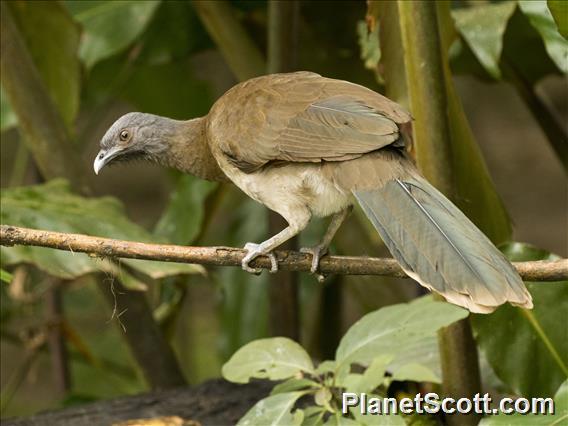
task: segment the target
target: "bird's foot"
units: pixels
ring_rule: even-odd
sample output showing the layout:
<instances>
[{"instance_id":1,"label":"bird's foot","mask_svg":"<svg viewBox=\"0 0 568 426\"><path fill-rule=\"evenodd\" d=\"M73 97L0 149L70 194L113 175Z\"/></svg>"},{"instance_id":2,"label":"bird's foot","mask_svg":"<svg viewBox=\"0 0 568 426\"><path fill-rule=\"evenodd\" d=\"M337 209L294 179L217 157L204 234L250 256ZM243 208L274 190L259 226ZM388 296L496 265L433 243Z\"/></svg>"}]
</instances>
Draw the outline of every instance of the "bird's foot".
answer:
<instances>
[{"instance_id":1,"label":"bird's foot","mask_svg":"<svg viewBox=\"0 0 568 426\"><path fill-rule=\"evenodd\" d=\"M314 247L301 248L299 252L312 254L312 262L310 270L311 273L316 275L318 281L322 282L326 279L325 275L318 273L320 260L324 256L328 253L328 247L324 245L320 244Z\"/></svg>"},{"instance_id":2,"label":"bird's foot","mask_svg":"<svg viewBox=\"0 0 568 426\"><path fill-rule=\"evenodd\" d=\"M274 273L278 271L278 263L276 257L273 252L265 253L261 248L261 244L259 244L248 242L243 248L248 252L242 260L241 264L244 271L258 275L262 272L262 268L254 268L248 265L249 263L259 256L264 255L268 256L271 262L271 266L270 273Z\"/></svg>"}]
</instances>

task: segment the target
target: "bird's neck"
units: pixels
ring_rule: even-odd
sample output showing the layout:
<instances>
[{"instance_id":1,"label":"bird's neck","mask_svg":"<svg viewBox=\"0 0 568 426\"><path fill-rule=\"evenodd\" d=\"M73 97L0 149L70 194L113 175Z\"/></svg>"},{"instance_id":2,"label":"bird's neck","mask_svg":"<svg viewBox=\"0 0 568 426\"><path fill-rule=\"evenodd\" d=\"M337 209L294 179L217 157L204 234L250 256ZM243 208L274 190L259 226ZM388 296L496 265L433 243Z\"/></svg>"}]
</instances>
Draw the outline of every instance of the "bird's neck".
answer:
<instances>
[{"instance_id":1,"label":"bird's neck","mask_svg":"<svg viewBox=\"0 0 568 426\"><path fill-rule=\"evenodd\" d=\"M207 141L205 127L205 118L197 118L186 121L174 121L174 131L167 138L168 147L158 161L164 165L198 177L206 180L221 181L228 180L219 167L209 148Z\"/></svg>"}]
</instances>

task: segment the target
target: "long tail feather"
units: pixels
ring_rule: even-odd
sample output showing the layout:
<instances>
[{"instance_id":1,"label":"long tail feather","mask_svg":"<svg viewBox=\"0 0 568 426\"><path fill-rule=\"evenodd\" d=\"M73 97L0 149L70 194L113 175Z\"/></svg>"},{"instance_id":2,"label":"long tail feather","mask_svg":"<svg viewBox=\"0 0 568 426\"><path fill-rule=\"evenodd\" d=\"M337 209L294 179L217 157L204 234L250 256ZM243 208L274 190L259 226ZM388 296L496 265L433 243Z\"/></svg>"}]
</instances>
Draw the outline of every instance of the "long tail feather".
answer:
<instances>
[{"instance_id":1,"label":"long tail feather","mask_svg":"<svg viewBox=\"0 0 568 426\"><path fill-rule=\"evenodd\" d=\"M355 197L393 255L400 263L407 274L424 286L441 294L450 302L465 307L473 312L486 313L494 311L497 306L507 302L526 308L532 308L532 298L513 266L479 229L455 206L419 174L390 181L380 188L368 190L353 190Z\"/></svg>"}]
</instances>

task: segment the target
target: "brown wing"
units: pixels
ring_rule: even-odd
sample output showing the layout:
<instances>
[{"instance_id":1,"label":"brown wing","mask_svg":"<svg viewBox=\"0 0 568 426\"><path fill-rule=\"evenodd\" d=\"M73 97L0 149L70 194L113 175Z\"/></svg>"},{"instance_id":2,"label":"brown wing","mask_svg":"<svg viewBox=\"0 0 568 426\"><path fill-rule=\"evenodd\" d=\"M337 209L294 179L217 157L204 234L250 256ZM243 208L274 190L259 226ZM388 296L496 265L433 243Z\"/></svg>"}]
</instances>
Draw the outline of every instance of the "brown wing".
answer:
<instances>
[{"instance_id":1,"label":"brown wing","mask_svg":"<svg viewBox=\"0 0 568 426\"><path fill-rule=\"evenodd\" d=\"M382 96L364 87L343 81L324 78L316 74L302 72L300 73L270 75L251 80L233 88L216 103L210 117L209 135L234 165L246 172L251 172L272 161L311 162L348 160L381 148L397 141L400 137L398 125L410 121L410 116L402 107Z\"/></svg>"}]
</instances>

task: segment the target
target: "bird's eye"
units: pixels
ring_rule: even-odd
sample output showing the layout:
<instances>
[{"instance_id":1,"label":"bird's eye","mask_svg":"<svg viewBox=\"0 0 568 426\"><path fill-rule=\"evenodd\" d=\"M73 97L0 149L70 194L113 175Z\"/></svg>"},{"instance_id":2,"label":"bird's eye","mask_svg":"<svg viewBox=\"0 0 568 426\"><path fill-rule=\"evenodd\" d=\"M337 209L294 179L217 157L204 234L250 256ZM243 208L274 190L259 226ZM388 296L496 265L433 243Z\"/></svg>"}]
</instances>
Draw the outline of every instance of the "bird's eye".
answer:
<instances>
[{"instance_id":1,"label":"bird's eye","mask_svg":"<svg viewBox=\"0 0 568 426\"><path fill-rule=\"evenodd\" d=\"M121 131L119 136L121 141L125 141L127 140L129 136L129 132L125 130L124 130L122 131Z\"/></svg>"}]
</instances>

